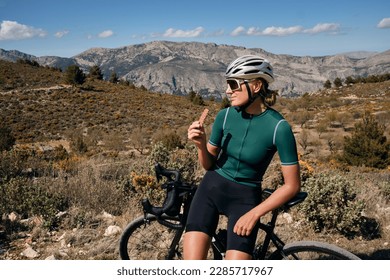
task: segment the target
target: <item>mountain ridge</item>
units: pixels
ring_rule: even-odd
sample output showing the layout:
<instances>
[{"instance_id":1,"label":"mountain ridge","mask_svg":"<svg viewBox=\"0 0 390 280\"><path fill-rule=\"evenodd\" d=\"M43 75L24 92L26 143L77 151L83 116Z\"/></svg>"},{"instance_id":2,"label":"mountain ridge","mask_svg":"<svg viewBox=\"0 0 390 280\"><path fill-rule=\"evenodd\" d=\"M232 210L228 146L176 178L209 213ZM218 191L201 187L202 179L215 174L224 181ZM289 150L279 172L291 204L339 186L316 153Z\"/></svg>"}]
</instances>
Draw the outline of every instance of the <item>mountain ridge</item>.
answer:
<instances>
[{"instance_id":1,"label":"mountain ridge","mask_svg":"<svg viewBox=\"0 0 390 280\"><path fill-rule=\"evenodd\" d=\"M296 56L285 54L274 54L260 48L250 48L228 45L220 45L213 43L187 42L155 41L147 43L132 45L116 48L92 48L70 58L51 56L44 56L38 57L17 51L7 51L0 48L0 58L7 60L28 59L37 61L41 65L64 69L70 65L77 64L87 73L91 66L98 65L107 80L113 71L122 79L126 80L138 86L143 86L149 90L155 92L182 95L186 95L192 90L206 97L223 98L225 90L224 73L228 64L237 57L246 54L255 54L266 57L273 64L276 81L271 87L278 90L282 96L294 96L316 91L322 88L326 80L332 81L337 77L343 79L349 76L362 76L386 74L390 72L390 50L379 53L360 52L323 56Z\"/></svg>"}]
</instances>

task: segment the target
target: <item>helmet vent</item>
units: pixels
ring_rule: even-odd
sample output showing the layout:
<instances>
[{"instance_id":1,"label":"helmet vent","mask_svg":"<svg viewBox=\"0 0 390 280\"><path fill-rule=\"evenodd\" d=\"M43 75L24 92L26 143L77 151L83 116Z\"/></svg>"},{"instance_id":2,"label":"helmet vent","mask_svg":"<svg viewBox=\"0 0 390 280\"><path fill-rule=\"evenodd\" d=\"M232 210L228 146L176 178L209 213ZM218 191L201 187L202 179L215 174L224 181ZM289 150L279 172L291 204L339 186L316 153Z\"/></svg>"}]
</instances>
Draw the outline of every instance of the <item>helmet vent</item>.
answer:
<instances>
[{"instance_id":1,"label":"helmet vent","mask_svg":"<svg viewBox=\"0 0 390 280\"><path fill-rule=\"evenodd\" d=\"M255 74L260 72L256 69L254 69L252 70L246 71L245 74Z\"/></svg>"},{"instance_id":2,"label":"helmet vent","mask_svg":"<svg viewBox=\"0 0 390 280\"><path fill-rule=\"evenodd\" d=\"M244 64L247 66L260 66L262 63L263 62L259 63L258 61L254 61L254 62Z\"/></svg>"}]
</instances>

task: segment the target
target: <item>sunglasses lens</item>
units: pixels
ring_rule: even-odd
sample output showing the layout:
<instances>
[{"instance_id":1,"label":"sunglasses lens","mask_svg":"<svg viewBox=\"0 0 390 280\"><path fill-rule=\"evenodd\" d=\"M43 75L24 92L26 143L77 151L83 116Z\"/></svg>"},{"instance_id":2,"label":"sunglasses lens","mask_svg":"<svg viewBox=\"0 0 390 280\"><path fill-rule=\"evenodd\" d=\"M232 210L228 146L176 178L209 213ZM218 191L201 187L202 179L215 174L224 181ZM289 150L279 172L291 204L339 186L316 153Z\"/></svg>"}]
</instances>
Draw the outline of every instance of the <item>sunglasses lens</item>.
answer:
<instances>
[{"instance_id":1,"label":"sunglasses lens","mask_svg":"<svg viewBox=\"0 0 390 280\"><path fill-rule=\"evenodd\" d=\"M236 80L227 80L227 83L231 91L232 89L232 91L240 89L240 85L238 81Z\"/></svg>"}]
</instances>

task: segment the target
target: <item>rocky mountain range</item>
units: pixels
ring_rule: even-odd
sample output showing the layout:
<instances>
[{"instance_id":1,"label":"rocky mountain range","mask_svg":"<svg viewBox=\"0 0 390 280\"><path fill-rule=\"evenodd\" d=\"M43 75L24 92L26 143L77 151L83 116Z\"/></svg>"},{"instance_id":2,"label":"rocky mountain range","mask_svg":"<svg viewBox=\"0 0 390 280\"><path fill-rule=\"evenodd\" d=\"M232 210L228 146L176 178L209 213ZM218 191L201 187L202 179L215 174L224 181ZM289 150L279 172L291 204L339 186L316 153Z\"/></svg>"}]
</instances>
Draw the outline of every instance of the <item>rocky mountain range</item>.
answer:
<instances>
[{"instance_id":1,"label":"rocky mountain range","mask_svg":"<svg viewBox=\"0 0 390 280\"><path fill-rule=\"evenodd\" d=\"M173 94L187 94L192 90L206 97L220 98L224 96L225 89L224 74L227 65L237 57L246 54L256 54L267 58L273 66L276 80L271 87L279 90L281 95L288 96L300 95L306 92L313 92L323 88L323 84L327 80L333 81L337 77L343 79L349 76L360 76L377 75L390 73L390 50L380 53L372 53L366 52L314 57L310 56L296 56L285 54L274 54L259 48L249 48L227 45L219 45L212 43L155 41L148 43L128 46L117 48L93 48L70 58L47 56L38 57L13 50L9 51L0 49L0 59L15 61L19 59L35 60L41 65L65 69L70 65L75 64L79 66L87 73L91 66L98 65L107 80L114 71L119 78L127 80L137 86L144 85L149 91Z\"/></svg>"}]
</instances>

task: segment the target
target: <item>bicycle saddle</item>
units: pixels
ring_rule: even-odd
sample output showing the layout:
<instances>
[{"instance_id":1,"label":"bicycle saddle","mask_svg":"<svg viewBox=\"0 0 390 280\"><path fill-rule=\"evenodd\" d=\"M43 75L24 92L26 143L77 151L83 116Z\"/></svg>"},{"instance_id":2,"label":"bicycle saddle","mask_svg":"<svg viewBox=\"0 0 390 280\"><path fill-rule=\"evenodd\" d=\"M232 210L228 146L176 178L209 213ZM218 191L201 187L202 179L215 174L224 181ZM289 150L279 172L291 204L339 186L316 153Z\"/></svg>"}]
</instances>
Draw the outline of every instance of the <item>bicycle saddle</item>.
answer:
<instances>
[{"instance_id":1,"label":"bicycle saddle","mask_svg":"<svg viewBox=\"0 0 390 280\"><path fill-rule=\"evenodd\" d=\"M305 200L308 194L307 192L299 192L299 193L283 205L285 206L283 207L289 208L302 202ZM269 196L275 191L271 189L264 189L263 192Z\"/></svg>"}]
</instances>

